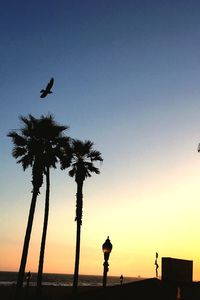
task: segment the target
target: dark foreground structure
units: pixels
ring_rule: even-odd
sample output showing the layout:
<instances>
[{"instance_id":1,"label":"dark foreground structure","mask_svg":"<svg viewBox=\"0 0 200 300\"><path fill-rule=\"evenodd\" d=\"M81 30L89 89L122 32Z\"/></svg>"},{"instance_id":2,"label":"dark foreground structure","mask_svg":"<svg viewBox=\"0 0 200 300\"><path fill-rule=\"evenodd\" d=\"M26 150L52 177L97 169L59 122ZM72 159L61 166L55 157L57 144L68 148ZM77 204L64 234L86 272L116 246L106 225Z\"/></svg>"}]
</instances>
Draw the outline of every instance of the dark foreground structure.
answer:
<instances>
[{"instance_id":1,"label":"dark foreground structure","mask_svg":"<svg viewBox=\"0 0 200 300\"><path fill-rule=\"evenodd\" d=\"M141 300L148 300L152 299L157 300L176 300L176 287L172 286L167 283L164 283L159 280L155 278L151 278L153 279L148 279L122 285L109 287L105 289L98 290L85 293L76 298L79 300L111 300L109 299L118 300L134 299Z\"/></svg>"},{"instance_id":2,"label":"dark foreground structure","mask_svg":"<svg viewBox=\"0 0 200 300\"><path fill-rule=\"evenodd\" d=\"M162 280L169 281L177 283L192 283L193 277L193 261L189 260L180 259L167 257L162 257Z\"/></svg>"},{"instance_id":3,"label":"dark foreground structure","mask_svg":"<svg viewBox=\"0 0 200 300\"><path fill-rule=\"evenodd\" d=\"M105 288L99 287L82 287L78 288L76 296L72 296L72 287L66 287L44 286L42 289L42 300L112 300L152 300L150 299L159 300L177 300L177 285L171 282L161 280L154 278L149 278L151 279L142 280L121 285L111 286ZM200 300L200 283L186 283L178 286L181 290L181 300ZM0 300L13 300L14 287L0 287ZM29 289L24 288L22 300L39 300L35 295L35 287L29 287Z\"/></svg>"},{"instance_id":4,"label":"dark foreground structure","mask_svg":"<svg viewBox=\"0 0 200 300\"><path fill-rule=\"evenodd\" d=\"M171 282L161 280L154 278L148 279L130 283L125 284L121 286L114 286L99 290L89 291L81 295L77 295L77 300L108 300L112 299L117 300L148 300L152 299L157 300L177 300L177 289L179 288L181 292L181 296L180 300L200 300L200 284L196 283L184 284L178 286Z\"/></svg>"}]
</instances>

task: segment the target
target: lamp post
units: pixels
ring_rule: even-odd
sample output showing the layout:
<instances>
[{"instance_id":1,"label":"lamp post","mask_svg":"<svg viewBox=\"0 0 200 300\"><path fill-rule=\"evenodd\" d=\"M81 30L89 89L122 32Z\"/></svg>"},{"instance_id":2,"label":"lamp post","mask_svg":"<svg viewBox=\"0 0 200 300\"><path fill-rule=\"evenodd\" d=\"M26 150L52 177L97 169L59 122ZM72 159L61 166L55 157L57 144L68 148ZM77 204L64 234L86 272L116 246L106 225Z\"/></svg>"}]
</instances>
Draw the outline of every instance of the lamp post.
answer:
<instances>
[{"instance_id":1,"label":"lamp post","mask_svg":"<svg viewBox=\"0 0 200 300\"><path fill-rule=\"evenodd\" d=\"M102 246L102 248L104 255L104 260L103 267L104 265L103 276L103 287L106 287L107 281L107 273L109 270L108 266L109 266L108 262L110 253L111 253L112 247L112 245L110 241L109 236L108 236L105 242Z\"/></svg>"}]
</instances>

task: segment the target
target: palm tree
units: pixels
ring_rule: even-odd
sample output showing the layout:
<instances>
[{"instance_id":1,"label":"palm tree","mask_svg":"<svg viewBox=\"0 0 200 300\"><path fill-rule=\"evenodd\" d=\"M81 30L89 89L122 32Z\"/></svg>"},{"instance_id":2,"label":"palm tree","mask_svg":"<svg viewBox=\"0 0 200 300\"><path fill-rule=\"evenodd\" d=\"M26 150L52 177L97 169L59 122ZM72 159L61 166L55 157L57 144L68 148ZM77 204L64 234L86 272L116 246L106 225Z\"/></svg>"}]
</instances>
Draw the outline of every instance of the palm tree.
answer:
<instances>
[{"instance_id":1,"label":"palm tree","mask_svg":"<svg viewBox=\"0 0 200 300\"><path fill-rule=\"evenodd\" d=\"M38 269L37 284L37 295L39 296L41 292L42 279L44 258L46 239L48 221L49 209L50 182L50 167L56 168L57 162L60 162L62 166L69 167L71 160L71 149L69 144L70 138L63 135L63 131L67 129L67 126L61 126L56 123L53 120L51 116L47 117L42 117L40 120L40 128L42 132L43 152L44 173L46 177L46 187L45 206L44 219L42 236L41 243L39 263Z\"/></svg>"},{"instance_id":2,"label":"palm tree","mask_svg":"<svg viewBox=\"0 0 200 300\"><path fill-rule=\"evenodd\" d=\"M77 185L76 204L76 214L75 221L77 222L76 245L75 266L74 270L73 287L73 292L75 293L77 289L78 283L79 268L80 252L80 239L81 233L82 217L83 201L83 197L82 193L84 180L88 177L91 177L91 173L101 174L100 173L99 169L94 166L93 162L98 161L103 161L100 151L93 150L93 144L90 140L84 141L76 140L72 140L72 167L69 173L70 176L75 178L75 181Z\"/></svg>"},{"instance_id":3,"label":"palm tree","mask_svg":"<svg viewBox=\"0 0 200 300\"><path fill-rule=\"evenodd\" d=\"M51 138L53 132L48 132L48 135L44 137L44 132L49 131L45 127L40 125L44 125L43 121L45 118L50 120L53 122L52 116L43 117L43 116L39 119L34 118L31 114L27 117L19 117L23 124L23 128L19 129L19 134L15 129L7 134L12 139L14 146L12 152L13 157L17 159L17 163L21 163L24 170L25 171L29 166L32 167L32 184L33 188L32 193L32 198L29 213L28 221L25 235L24 242L19 270L18 275L16 288L15 299L20 299L21 289L22 289L25 270L32 227L36 203L37 197L40 191L40 187L42 186L43 182L43 175L45 171L44 158L49 158L44 147L45 143L44 142L45 138ZM62 126L63 130L67 129L69 127ZM56 158L53 163L56 164ZM60 155L62 156L62 152Z\"/></svg>"},{"instance_id":4,"label":"palm tree","mask_svg":"<svg viewBox=\"0 0 200 300\"><path fill-rule=\"evenodd\" d=\"M8 137L11 137L12 141L14 145L12 152L14 158L18 159L17 163L21 163L24 171L30 166L32 167L32 184L33 188L32 193L32 198L29 213L28 221L25 235L24 242L19 270L18 275L16 288L15 299L20 299L20 296L22 287L27 258L30 239L31 234L34 215L36 202L40 189L43 183L43 166L42 162L41 149L40 145L33 136L34 129L37 127L37 120L30 115L26 118L21 116L20 119L23 123L23 127L19 130L19 134L14 130L8 133Z\"/></svg>"}]
</instances>

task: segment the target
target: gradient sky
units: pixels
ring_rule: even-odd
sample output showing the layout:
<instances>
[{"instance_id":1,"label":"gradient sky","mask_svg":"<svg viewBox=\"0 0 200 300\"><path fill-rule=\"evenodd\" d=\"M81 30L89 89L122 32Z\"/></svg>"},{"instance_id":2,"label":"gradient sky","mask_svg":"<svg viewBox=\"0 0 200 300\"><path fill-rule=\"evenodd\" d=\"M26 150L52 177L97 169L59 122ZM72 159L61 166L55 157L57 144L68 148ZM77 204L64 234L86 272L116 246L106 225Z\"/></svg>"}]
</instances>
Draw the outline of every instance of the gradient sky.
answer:
<instances>
[{"instance_id":1,"label":"gradient sky","mask_svg":"<svg viewBox=\"0 0 200 300\"><path fill-rule=\"evenodd\" d=\"M18 270L31 196L31 171L24 172L11 156L12 146L11 140L6 136L9 130L20 127L19 115L26 115L30 113L37 117L51 112L57 122L70 126L69 136L81 139L91 139L105 160L100 166L101 174L86 181L84 187L84 204L81 249L80 274L102 274L103 262L102 245L108 234L114 247L110 257L110 275L138 276L151 277L155 276L154 253L159 252L159 274L161 270L161 257L166 256L194 260L194 280L200 280L200 155L196 152L200 138L200 1L165 0L92 0L22 1L0 1L0 89L1 93L0 130L1 173L0 205L0 270ZM67 173L59 170L51 172L51 188L50 211L44 271L49 272L73 273L74 262L76 225L74 221L76 185ZM37 204L27 266L27 270L37 271L44 207L44 191L43 188ZM40 100L39 93L51 77L55 78L53 93L44 100Z\"/></svg>"}]
</instances>

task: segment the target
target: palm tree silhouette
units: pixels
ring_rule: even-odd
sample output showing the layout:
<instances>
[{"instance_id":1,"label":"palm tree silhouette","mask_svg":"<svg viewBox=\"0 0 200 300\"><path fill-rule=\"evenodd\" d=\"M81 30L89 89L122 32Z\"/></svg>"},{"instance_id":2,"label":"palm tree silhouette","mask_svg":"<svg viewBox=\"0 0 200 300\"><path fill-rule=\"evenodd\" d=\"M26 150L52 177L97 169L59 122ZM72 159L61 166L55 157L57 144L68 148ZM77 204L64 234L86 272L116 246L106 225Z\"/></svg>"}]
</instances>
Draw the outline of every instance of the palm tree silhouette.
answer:
<instances>
[{"instance_id":1,"label":"palm tree silhouette","mask_svg":"<svg viewBox=\"0 0 200 300\"><path fill-rule=\"evenodd\" d=\"M24 171L30 166L32 167L32 184L33 188L32 193L32 198L29 213L28 221L25 235L24 242L19 270L18 275L16 288L15 299L20 299L21 290L22 288L27 258L30 239L31 234L34 215L36 202L40 189L43 183L43 173L42 152L41 145L34 136L34 132L39 122L31 115L29 115L28 118L20 116L20 120L23 122L23 127L19 130L20 134L14 130L8 133L8 137L11 137L12 141L14 145L12 152L13 157L17 159L17 163L21 163Z\"/></svg>"},{"instance_id":2,"label":"palm tree silhouette","mask_svg":"<svg viewBox=\"0 0 200 300\"><path fill-rule=\"evenodd\" d=\"M103 161L100 151L93 150L93 144L90 140L84 141L76 140L72 140L72 167L68 174L72 177L75 177L75 182L77 183L76 206L76 214L75 221L77 222L76 243L76 248L75 263L73 283L73 292L75 293L77 289L78 283L79 268L80 250L80 239L81 233L82 217L83 201L83 197L82 193L84 180L88 177L91 177L91 173L101 174L100 173L99 169L94 166L93 162L98 161Z\"/></svg>"},{"instance_id":3,"label":"palm tree silhouette","mask_svg":"<svg viewBox=\"0 0 200 300\"><path fill-rule=\"evenodd\" d=\"M47 117L41 117L40 122L40 130L42 139L43 149L43 155L44 173L46 177L46 187L45 206L44 219L42 237L41 242L39 262L38 270L37 283L37 296L39 296L41 292L42 279L44 258L46 239L48 221L49 211L49 206L50 184L50 167L56 168L56 165L59 161L63 167L64 163L66 168L69 166L71 161L71 149L69 144L70 138L63 135L64 131L69 128L66 126L61 126L56 123L51 115Z\"/></svg>"},{"instance_id":4,"label":"palm tree silhouette","mask_svg":"<svg viewBox=\"0 0 200 300\"><path fill-rule=\"evenodd\" d=\"M69 127L63 126L52 126L57 124L55 124L51 115L45 117L43 116L39 119L34 118L30 113L28 117L21 116L20 119L24 126L19 130L20 134L14 130L8 133L8 136L12 139L14 146L12 152L13 157L17 159L17 163L21 163L24 170L25 171L29 166L32 167L32 184L33 188L32 193L32 198L29 213L28 221L25 236L17 282L16 288L15 299L20 299L21 291L22 288L27 258L30 239L36 203L37 197L40 192L40 188L43 183L43 176L45 173L47 180L47 188L46 197L47 201L45 211L48 212L49 183L49 176L48 167L52 166L55 167L57 161L57 157L66 157L65 151L58 151L58 145L54 146L53 141L57 133L58 135ZM43 233L43 241L42 245L45 245L45 238L46 234L44 228ZM67 139L62 146L67 149L66 145L68 138ZM42 253L41 257L39 265L43 264ZM44 224L48 218L48 214L46 213ZM52 125L49 129L47 125L48 123ZM55 152L59 154L55 157ZM50 140L50 144L46 142ZM49 146L52 142L52 147ZM52 151L53 148L56 152ZM41 252L43 246L41 246ZM39 270L42 270L41 266Z\"/></svg>"}]
</instances>

